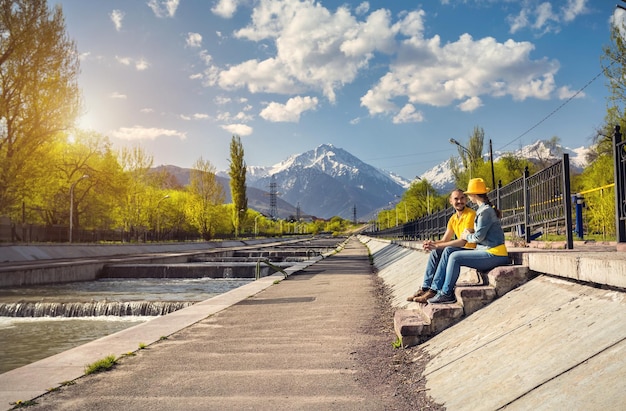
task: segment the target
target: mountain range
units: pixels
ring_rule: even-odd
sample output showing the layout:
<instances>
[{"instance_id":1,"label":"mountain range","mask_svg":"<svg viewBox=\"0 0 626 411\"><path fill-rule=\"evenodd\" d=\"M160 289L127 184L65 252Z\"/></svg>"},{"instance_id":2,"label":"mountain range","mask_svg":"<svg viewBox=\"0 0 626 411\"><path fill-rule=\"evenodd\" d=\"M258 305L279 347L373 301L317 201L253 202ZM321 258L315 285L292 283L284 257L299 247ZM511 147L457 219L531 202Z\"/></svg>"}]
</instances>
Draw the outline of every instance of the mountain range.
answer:
<instances>
[{"instance_id":1,"label":"mountain range","mask_svg":"<svg viewBox=\"0 0 626 411\"><path fill-rule=\"evenodd\" d=\"M296 215L326 218L337 216L352 220L355 214L358 220L365 221L375 216L377 212L398 200L409 186L411 181L395 174L369 165L346 151L331 144L323 144L314 149L300 154L294 154L287 159L272 166L248 166L246 177L248 206L267 215L270 215L270 185L274 184L276 196L276 217L285 218ZM555 144L543 141L537 141L512 153L494 152L494 163L505 154L526 158L534 162L547 165L561 158L563 153L569 153L571 168L579 171L586 165L585 160L586 148L571 149ZM454 182L448 161L444 161L418 177L426 180L439 192L446 192L454 187ZM162 166L177 179L179 184L186 186L189 182L189 170L173 166ZM227 171L220 171L217 175L226 195L226 202L230 202L230 191Z\"/></svg>"}]
</instances>

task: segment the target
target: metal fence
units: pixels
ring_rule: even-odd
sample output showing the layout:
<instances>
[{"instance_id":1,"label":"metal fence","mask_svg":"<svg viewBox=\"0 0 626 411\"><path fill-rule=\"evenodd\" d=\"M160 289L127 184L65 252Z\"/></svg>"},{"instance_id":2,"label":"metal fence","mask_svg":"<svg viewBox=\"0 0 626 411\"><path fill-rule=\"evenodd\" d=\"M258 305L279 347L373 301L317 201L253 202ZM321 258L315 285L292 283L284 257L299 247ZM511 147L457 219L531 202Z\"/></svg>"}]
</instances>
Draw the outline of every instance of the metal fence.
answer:
<instances>
[{"instance_id":1,"label":"metal fence","mask_svg":"<svg viewBox=\"0 0 626 411\"><path fill-rule=\"evenodd\" d=\"M572 218L572 206L570 190L569 156L564 154L562 160L530 176L527 168L522 177L489 193L489 198L502 212L501 222L503 229L512 231L516 235L529 242L539 233L535 231L551 224L558 233L561 227L566 236L568 249L573 249ZM448 220L454 212L453 208L449 207L405 224L383 230L378 230L373 226L368 234L372 236L390 238L412 240L438 239L445 233Z\"/></svg>"},{"instance_id":2,"label":"metal fence","mask_svg":"<svg viewBox=\"0 0 626 411\"><path fill-rule=\"evenodd\" d=\"M622 135L620 131L620 126L616 124L614 131L613 139L614 151L614 171L615 193L615 199L616 237L618 243L626 243L626 150L626 141L622 141Z\"/></svg>"}]
</instances>

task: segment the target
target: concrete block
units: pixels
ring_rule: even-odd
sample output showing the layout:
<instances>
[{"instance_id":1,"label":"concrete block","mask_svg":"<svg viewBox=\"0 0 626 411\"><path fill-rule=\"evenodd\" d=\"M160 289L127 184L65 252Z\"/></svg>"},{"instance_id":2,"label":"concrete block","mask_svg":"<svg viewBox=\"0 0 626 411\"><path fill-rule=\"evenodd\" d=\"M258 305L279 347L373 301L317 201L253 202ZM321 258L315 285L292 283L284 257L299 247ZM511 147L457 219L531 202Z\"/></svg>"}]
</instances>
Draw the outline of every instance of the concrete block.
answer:
<instances>
[{"instance_id":1,"label":"concrete block","mask_svg":"<svg viewBox=\"0 0 626 411\"><path fill-rule=\"evenodd\" d=\"M626 289L626 262L622 259L608 257L606 258L599 258L595 255L588 256L583 253L579 259L579 280L600 284L606 284L615 287Z\"/></svg>"},{"instance_id":2,"label":"concrete block","mask_svg":"<svg viewBox=\"0 0 626 411\"><path fill-rule=\"evenodd\" d=\"M489 273L489 279L490 283L495 289L497 295L501 296L516 288L522 284L526 283L529 279L531 274L528 266L522 266L512 265L510 266L502 266L492 269Z\"/></svg>"},{"instance_id":3,"label":"concrete block","mask_svg":"<svg viewBox=\"0 0 626 411\"><path fill-rule=\"evenodd\" d=\"M459 321L464 314L464 309L458 302L454 304L426 304L422 306L423 313L430 319L430 324L424 326L423 334L428 335L435 335L455 323Z\"/></svg>"},{"instance_id":4,"label":"concrete block","mask_svg":"<svg viewBox=\"0 0 626 411\"><path fill-rule=\"evenodd\" d=\"M394 314L394 329L404 348L418 344L420 341L420 337L423 333L424 327L430 325L430 319L425 315L421 309L415 310L397 310Z\"/></svg>"},{"instance_id":5,"label":"concrete block","mask_svg":"<svg viewBox=\"0 0 626 411\"><path fill-rule=\"evenodd\" d=\"M456 292L457 299L462 305L465 316L468 316L491 303L497 297L496 290L490 286L477 286L475 287L457 287Z\"/></svg>"}]
</instances>

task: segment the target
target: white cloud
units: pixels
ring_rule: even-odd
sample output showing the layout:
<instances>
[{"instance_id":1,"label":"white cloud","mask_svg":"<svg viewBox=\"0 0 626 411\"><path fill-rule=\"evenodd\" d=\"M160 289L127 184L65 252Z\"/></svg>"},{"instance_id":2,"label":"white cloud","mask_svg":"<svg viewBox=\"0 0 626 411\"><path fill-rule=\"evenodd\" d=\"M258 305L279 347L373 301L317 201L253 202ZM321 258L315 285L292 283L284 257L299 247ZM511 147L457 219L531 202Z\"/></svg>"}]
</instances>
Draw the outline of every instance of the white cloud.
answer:
<instances>
[{"instance_id":1,"label":"white cloud","mask_svg":"<svg viewBox=\"0 0 626 411\"><path fill-rule=\"evenodd\" d=\"M122 127L110 133L113 137L125 140L154 140L158 137L176 137L182 140L186 139L186 133L174 130L158 128L148 128L141 126L135 126L131 127Z\"/></svg>"},{"instance_id":2,"label":"white cloud","mask_svg":"<svg viewBox=\"0 0 626 411\"><path fill-rule=\"evenodd\" d=\"M115 27L116 31L120 31L122 27L122 21L124 17L125 14L120 10L114 9L110 14L111 21L112 21Z\"/></svg>"},{"instance_id":3,"label":"white cloud","mask_svg":"<svg viewBox=\"0 0 626 411\"><path fill-rule=\"evenodd\" d=\"M139 59L135 64L135 66L136 70L141 71L145 70L149 67L149 63L143 59Z\"/></svg>"},{"instance_id":4,"label":"white cloud","mask_svg":"<svg viewBox=\"0 0 626 411\"><path fill-rule=\"evenodd\" d=\"M557 94L559 99L563 100L568 99L573 97L576 98L580 98L585 97L585 93L572 90L568 87L567 86L563 86L558 89Z\"/></svg>"},{"instance_id":5,"label":"white cloud","mask_svg":"<svg viewBox=\"0 0 626 411\"><path fill-rule=\"evenodd\" d=\"M149 0L147 4L152 10L156 17L162 18L165 17L174 17L180 0Z\"/></svg>"},{"instance_id":6,"label":"white cloud","mask_svg":"<svg viewBox=\"0 0 626 411\"><path fill-rule=\"evenodd\" d=\"M139 110L141 111L139 112L147 114L150 113L154 112L154 109L150 108L143 108Z\"/></svg>"},{"instance_id":7,"label":"white cloud","mask_svg":"<svg viewBox=\"0 0 626 411\"><path fill-rule=\"evenodd\" d=\"M563 20L566 22L574 21L573 20L580 15L589 12L586 6L587 0L567 0L566 4L562 6L562 10Z\"/></svg>"},{"instance_id":8,"label":"white cloud","mask_svg":"<svg viewBox=\"0 0 626 411\"><path fill-rule=\"evenodd\" d=\"M118 92L112 92L109 97L115 99L126 99L127 97L126 95Z\"/></svg>"},{"instance_id":9,"label":"white cloud","mask_svg":"<svg viewBox=\"0 0 626 411\"><path fill-rule=\"evenodd\" d=\"M216 96L214 99L215 103L219 105L223 105L228 103L231 102L231 98L226 96Z\"/></svg>"},{"instance_id":10,"label":"white cloud","mask_svg":"<svg viewBox=\"0 0 626 411\"><path fill-rule=\"evenodd\" d=\"M480 97L475 96L469 98L456 106L462 111L467 112L471 112L483 106L483 105L482 101Z\"/></svg>"},{"instance_id":11,"label":"white cloud","mask_svg":"<svg viewBox=\"0 0 626 411\"><path fill-rule=\"evenodd\" d=\"M189 47L195 48L196 47L201 47L202 43L202 38L201 34L189 32L187 36L186 42L186 46Z\"/></svg>"},{"instance_id":12,"label":"white cloud","mask_svg":"<svg viewBox=\"0 0 626 411\"><path fill-rule=\"evenodd\" d=\"M362 15L368 12L370 8L370 6L369 2L365 1L365 2L360 3L355 10L355 13L358 15Z\"/></svg>"},{"instance_id":13,"label":"white cloud","mask_svg":"<svg viewBox=\"0 0 626 411\"><path fill-rule=\"evenodd\" d=\"M193 116L193 118L197 120L201 120L208 119L209 117L209 115L204 113L194 113Z\"/></svg>"},{"instance_id":14,"label":"white cloud","mask_svg":"<svg viewBox=\"0 0 626 411\"><path fill-rule=\"evenodd\" d=\"M424 120L423 113L416 110L412 104L406 104L400 111L393 119L393 123L396 124L406 123L421 122Z\"/></svg>"},{"instance_id":15,"label":"white cloud","mask_svg":"<svg viewBox=\"0 0 626 411\"><path fill-rule=\"evenodd\" d=\"M241 111L236 114L237 115L232 115L231 113L227 112L221 112L217 114L217 120L223 122L236 122L234 121L243 122L248 122L252 120L253 118L251 115L247 114L242 111Z\"/></svg>"},{"instance_id":16,"label":"white cloud","mask_svg":"<svg viewBox=\"0 0 626 411\"><path fill-rule=\"evenodd\" d=\"M233 17L237 9L238 5L238 0L218 0L217 4L211 9L213 13L221 17L229 19Z\"/></svg>"},{"instance_id":17,"label":"white cloud","mask_svg":"<svg viewBox=\"0 0 626 411\"><path fill-rule=\"evenodd\" d=\"M288 100L286 104L282 104L274 102L271 102L266 108L261 111L260 116L266 120L273 122L298 122L302 113L309 110L314 110L317 106L319 100L315 97L306 96L306 97L297 96Z\"/></svg>"},{"instance_id":18,"label":"white cloud","mask_svg":"<svg viewBox=\"0 0 626 411\"><path fill-rule=\"evenodd\" d=\"M135 68L137 71L141 71L146 70L149 66L149 64L144 58L136 60L129 57L123 57L115 56L116 61L117 61L121 64L127 66L134 64Z\"/></svg>"},{"instance_id":19,"label":"white cloud","mask_svg":"<svg viewBox=\"0 0 626 411\"><path fill-rule=\"evenodd\" d=\"M251 93L266 92L288 94L300 93L306 90L319 90L331 101L335 101L337 89L354 80L360 70L366 68L375 51L392 52L394 45L394 31L391 25L389 11L381 9L370 14L365 21L358 21L344 5L332 12L315 2L294 0L261 0L252 15L252 22L246 27L236 32L234 36L260 42L273 41L276 49L276 55L265 60L250 60L234 66L220 73L218 84L226 89L247 87Z\"/></svg>"},{"instance_id":20,"label":"white cloud","mask_svg":"<svg viewBox=\"0 0 626 411\"><path fill-rule=\"evenodd\" d=\"M116 61L124 65L130 65L132 61L132 59L128 57L123 57L115 56Z\"/></svg>"},{"instance_id":21,"label":"white cloud","mask_svg":"<svg viewBox=\"0 0 626 411\"><path fill-rule=\"evenodd\" d=\"M228 125L222 125L221 128L227 131L232 134L242 136L246 136L252 134L253 130L250 126L243 124L230 124Z\"/></svg>"},{"instance_id":22,"label":"white cloud","mask_svg":"<svg viewBox=\"0 0 626 411\"><path fill-rule=\"evenodd\" d=\"M520 3L522 7L517 15L509 15L508 19L510 26L510 32L515 33L520 30L528 28L541 34L560 31L560 26L571 22L579 16L588 12L587 4L589 0L567 0L564 5L562 1L556 2L545 1L539 0L528 0ZM560 5L559 9L555 11L555 6L553 4Z\"/></svg>"},{"instance_id":23,"label":"white cloud","mask_svg":"<svg viewBox=\"0 0 626 411\"><path fill-rule=\"evenodd\" d=\"M475 40L468 34L464 34L455 42L448 43L442 46L438 35L430 39L425 39L418 35L412 37L403 44L396 61L378 83L361 98L361 105L367 107L371 115L377 114L399 112L394 102L397 98L407 98L410 103L444 107L461 100L459 107L464 110L475 109L481 95L489 95L499 97L509 95L515 100L523 100L527 98L549 99L555 89L554 76L558 69L558 63L546 59L530 60L530 52L535 48L530 42L516 42L511 39L501 44L491 37Z\"/></svg>"}]
</instances>

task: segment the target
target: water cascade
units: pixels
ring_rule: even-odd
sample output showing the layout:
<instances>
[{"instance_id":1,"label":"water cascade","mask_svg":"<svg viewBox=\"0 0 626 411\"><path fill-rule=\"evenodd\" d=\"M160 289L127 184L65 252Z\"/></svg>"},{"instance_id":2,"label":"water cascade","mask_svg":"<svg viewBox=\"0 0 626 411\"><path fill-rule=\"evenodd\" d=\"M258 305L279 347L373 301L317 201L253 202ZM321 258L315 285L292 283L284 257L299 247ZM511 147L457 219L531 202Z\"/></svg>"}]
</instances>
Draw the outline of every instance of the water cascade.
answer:
<instances>
[{"instance_id":1,"label":"water cascade","mask_svg":"<svg viewBox=\"0 0 626 411\"><path fill-rule=\"evenodd\" d=\"M155 316L164 315L192 305L195 302L185 301L131 301L127 302L121 301L94 301L92 302L28 302L0 303L0 316L5 317L84 317L107 316Z\"/></svg>"}]
</instances>

